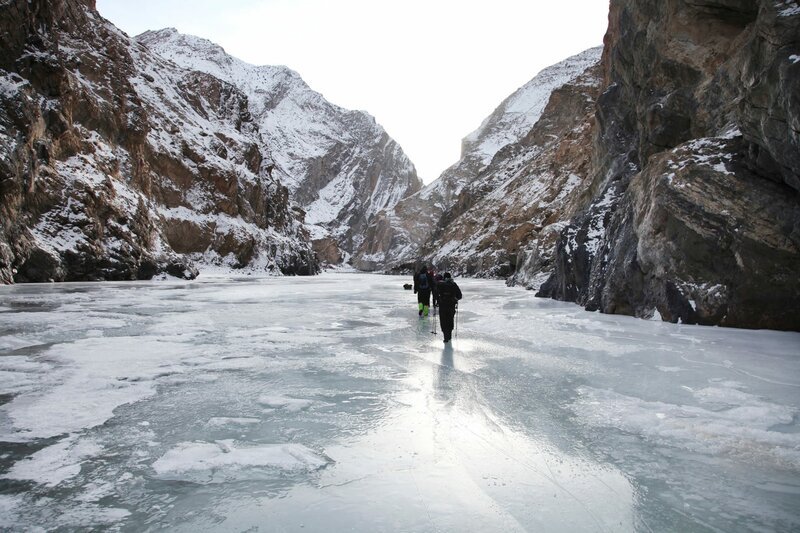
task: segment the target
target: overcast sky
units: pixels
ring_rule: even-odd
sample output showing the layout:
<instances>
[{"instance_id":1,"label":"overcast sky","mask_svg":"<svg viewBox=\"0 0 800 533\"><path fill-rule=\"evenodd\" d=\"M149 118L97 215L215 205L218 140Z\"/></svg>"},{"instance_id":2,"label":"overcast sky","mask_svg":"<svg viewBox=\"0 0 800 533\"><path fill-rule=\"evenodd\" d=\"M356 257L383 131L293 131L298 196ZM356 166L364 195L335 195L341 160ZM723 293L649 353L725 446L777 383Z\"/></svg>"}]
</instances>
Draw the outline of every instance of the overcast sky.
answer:
<instances>
[{"instance_id":1,"label":"overcast sky","mask_svg":"<svg viewBox=\"0 0 800 533\"><path fill-rule=\"evenodd\" d=\"M396 139L416 166L420 176L427 184L459 158L461 139L477 128L502 100L533 77L540 69L601 43L607 26L608 0L600 0L256 0L97 0L98 12L130 35L171 26L183 33L199 36L221 45L230 54L249 63L259 65L285 65L298 72L309 85L333 103L346 108L367 110Z\"/></svg>"}]
</instances>

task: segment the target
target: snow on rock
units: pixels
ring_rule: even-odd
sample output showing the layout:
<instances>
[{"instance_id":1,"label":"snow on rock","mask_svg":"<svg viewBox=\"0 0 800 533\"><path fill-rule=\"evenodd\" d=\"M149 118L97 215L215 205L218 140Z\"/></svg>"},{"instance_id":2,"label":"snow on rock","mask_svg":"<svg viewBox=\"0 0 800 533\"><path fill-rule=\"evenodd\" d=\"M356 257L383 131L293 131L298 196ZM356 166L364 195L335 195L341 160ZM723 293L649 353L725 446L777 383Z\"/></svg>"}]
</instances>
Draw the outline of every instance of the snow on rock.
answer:
<instances>
[{"instance_id":1,"label":"snow on rock","mask_svg":"<svg viewBox=\"0 0 800 533\"><path fill-rule=\"evenodd\" d=\"M283 66L254 66L228 55L223 48L205 39L180 33L170 28L145 32L135 39L164 58L188 70L207 73L234 86L247 95L248 108L261 137L270 147L264 165L288 187L292 200L303 208L308 231L318 244L315 249L327 262L337 262L334 257L351 256L361 242L360 235L378 211L392 208L403 198L417 191L422 186L413 165L396 142L366 112L346 110L330 103L308 86L297 73ZM327 237L332 238L339 249L337 253L322 250Z\"/></svg>"},{"instance_id":2,"label":"snow on rock","mask_svg":"<svg viewBox=\"0 0 800 533\"><path fill-rule=\"evenodd\" d=\"M380 216L370 228L365 241L364 265L384 265L402 270L420 259L444 269L475 275L505 277L513 273L521 249L538 241L535 228L546 226L545 220L563 210L562 219L568 218L574 198L584 191L587 174L583 156L577 153L589 140L592 130L586 117L587 109L593 106L600 80L596 71L603 47L588 50L545 69L511 95L471 134L462 141L462 157L435 181ZM542 253L530 251L528 257L549 255L553 238L541 243ZM560 153L563 161L553 162L555 153Z\"/></svg>"},{"instance_id":3,"label":"snow on rock","mask_svg":"<svg viewBox=\"0 0 800 533\"><path fill-rule=\"evenodd\" d=\"M489 164L496 153L505 146L518 142L528 133L541 116L554 90L577 79L585 70L599 61L603 47L594 47L544 69L500 104L491 115L484 120L480 127L465 138L462 147L462 158L468 157L480 160L483 165Z\"/></svg>"},{"instance_id":4,"label":"snow on rock","mask_svg":"<svg viewBox=\"0 0 800 533\"><path fill-rule=\"evenodd\" d=\"M3 172L10 177L3 203L8 212L0 237L0 279L5 282L149 279L158 274L192 278L198 273L191 260L233 256L233 265L286 274L311 274L319 270L299 211L292 208L286 189L272 170L269 150L248 108L248 95L229 83L206 73L183 68L157 55L98 16L89 3L75 3L64 20L54 20L56 11L29 2L18 10L3 12L20 43L30 41L27 31L38 31L35 44L22 50L3 50L12 55L7 64L29 65L20 71L0 74L0 150L9 162ZM192 214L177 222L161 214L181 209Z\"/></svg>"},{"instance_id":5,"label":"snow on rock","mask_svg":"<svg viewBox=\"0 0 800 533\"><path fill-rule=\"evenodd\" d=\"M687 3L676 0L654 1L616 0L610 10L603 65L604 84L593 118L598 125L589 150L591 187L559 238L551 275L536 294L557 299L573 301L591 310L649 318L657 311L665 321L719 326L800 330L798 265L800 253L795 236L800 219L796 198L800 185L800 153L796 131L800 109L797 104L798 69L791 55L796 54L797 2L766 0L740 2L696 2L690 7L698 16L686 16ZM613 188L612 206L601 205ZM730 34L726 32L732 22L740 29Z\"/></svg>"}]
</instances>

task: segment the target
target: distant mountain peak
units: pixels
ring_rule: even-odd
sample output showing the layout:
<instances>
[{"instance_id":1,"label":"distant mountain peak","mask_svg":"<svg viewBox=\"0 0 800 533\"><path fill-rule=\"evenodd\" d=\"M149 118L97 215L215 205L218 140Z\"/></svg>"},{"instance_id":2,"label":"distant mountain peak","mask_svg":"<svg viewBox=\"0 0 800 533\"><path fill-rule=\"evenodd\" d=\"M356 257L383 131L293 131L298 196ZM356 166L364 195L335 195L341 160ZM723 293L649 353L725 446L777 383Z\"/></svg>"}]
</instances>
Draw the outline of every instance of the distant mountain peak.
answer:
<instances>
[{"instance_id":1,"label":"distant mountain peak","mask_svg":"<svg viewBox=\"0 0 800 533\"><path fill-rule=\"evenodd\" d=\"M397 202L420 189L422 185L411 162L399 146L367 112L344 109L329 102L319 93L311 89L297 72L283 66L253 65L228 55L222 47L204 39L167 29L142 34L136 39L162 57L186 69L205 72L235 86L247 96L249 108L261 136L268 143L276 174L288 188L293 201L304 209L310 233L329 250L332 241L339 252L332 255L340 258L353 255L363 239L363 232L373 216L382 210L392 208Z\"/></svg>"}]
</instances>

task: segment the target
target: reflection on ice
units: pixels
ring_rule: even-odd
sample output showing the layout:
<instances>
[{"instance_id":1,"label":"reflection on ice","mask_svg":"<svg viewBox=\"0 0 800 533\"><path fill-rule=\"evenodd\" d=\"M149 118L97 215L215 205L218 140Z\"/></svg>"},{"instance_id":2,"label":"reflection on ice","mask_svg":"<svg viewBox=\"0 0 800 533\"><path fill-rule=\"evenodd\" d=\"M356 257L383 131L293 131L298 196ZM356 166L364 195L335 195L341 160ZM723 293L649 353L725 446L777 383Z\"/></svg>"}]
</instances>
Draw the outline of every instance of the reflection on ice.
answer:
<instances>
[{"instance_id":1,"label":"reflection on ice","mask_svg":"<svg viewBox=\"0 0 800 533\"><path fill-rule=\"evenodd\" d=\"M196 281L185 283L72 284L0 287L0 529L102 529L372 531L613 531L800 530L799 334L680 326L591 313L491 281L458 280L464 293L457 337L445 346L432 318L418 319L413 300L398 277L339 274L312 278Z\"/></svg>"}]
</instances>

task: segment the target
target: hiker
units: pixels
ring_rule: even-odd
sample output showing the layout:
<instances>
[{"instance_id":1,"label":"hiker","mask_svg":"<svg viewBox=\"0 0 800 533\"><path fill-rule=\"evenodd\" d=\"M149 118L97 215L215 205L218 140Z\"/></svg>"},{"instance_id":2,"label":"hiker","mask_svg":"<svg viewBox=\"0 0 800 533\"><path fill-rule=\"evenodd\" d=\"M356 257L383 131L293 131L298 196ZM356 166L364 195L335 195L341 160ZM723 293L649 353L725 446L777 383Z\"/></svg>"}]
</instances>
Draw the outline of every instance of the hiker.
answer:
<instances>
[{"instance_id":1,"label":"hiker","mask_svg":"<svg viewBox=\"0 0 800 533\"><path fill-rule=\"evenodd\" d=\"M414 292L417 296L418 300L419 316L423 316L427 317L429 313L431 294L434 289L434 282L433 278L428 272L425 266L423 265L419 272L414 277Z\"/></svg>"},{"instance_id":2,"label":"hiker","mask_svg":"<svg viewBox=\"0 0 800 533\"><path fill-rule=\"evenodd\" d=\"M439 306L439 311L441 327L444 338L444 343L448 343L451 339L452 333L454 326L454 318L457 310L458 302L462 297L462 293L449 272L445 272L443 276L442 282L438 284L437 289L438 292L437 299Z\"/></svg>"},{"instance_id":3,"label":"hiker","mask_svg":"<svg viewBox=\"0 0 800 533\"><path fill-rule=\"evenodd\" d=\"M432 293L433 299L433 304L434 308L439 308L438 295L438 288L439 284L444 280L442 274L436 274L434 277L434 289Z\"/></svg>"}]
</instances>

